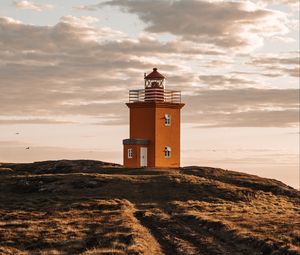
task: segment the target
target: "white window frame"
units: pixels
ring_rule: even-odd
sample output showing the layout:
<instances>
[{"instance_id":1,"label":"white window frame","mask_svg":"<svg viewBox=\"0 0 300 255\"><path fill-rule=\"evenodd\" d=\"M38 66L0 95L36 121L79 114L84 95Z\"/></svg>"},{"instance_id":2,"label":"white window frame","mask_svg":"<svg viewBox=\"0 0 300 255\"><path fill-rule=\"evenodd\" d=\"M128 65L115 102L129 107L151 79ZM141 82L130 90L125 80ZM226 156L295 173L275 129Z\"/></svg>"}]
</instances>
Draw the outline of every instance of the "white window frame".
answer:
<instances>
[{"instance_id":1,"label":"white window frame","mask_svg":"<svg viewBox=\"0 0 300 255\"><path fill-rule=\"evenodd\" d=\"M167 146L165 146L164 155L165 153L165 158L171 158L171 147Z\"/></svg>"},{"instance_id":2,"label":"white window frame","mask_svg":"<svg viewBox=\"0 0 300 255\"><path fill-rule=\"evenodd\" d=\"M165 114L165 126L171 126L171 115L169 114Z\"/></svg>"},{"instance_id":3,"label":"white window frame","mask_svg":"<svg viewBox=\"0 0 300 255\"><path fill-rule=\"evenodd\" d=\"M133 157L133 149L132 148L128 148L127 153L128 159L134 158Z\"/></svg>"}]
</instances>

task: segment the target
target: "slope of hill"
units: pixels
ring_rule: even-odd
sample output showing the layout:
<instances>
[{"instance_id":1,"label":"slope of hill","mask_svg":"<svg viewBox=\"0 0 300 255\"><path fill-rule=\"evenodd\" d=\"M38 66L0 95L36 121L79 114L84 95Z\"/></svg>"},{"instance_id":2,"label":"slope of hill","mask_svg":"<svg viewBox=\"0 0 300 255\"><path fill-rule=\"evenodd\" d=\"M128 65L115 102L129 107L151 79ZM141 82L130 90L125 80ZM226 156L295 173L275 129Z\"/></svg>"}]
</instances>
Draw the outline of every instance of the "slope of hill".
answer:
<instances>
[{"instance_id":1,"label":"slope of hill","mask_svg":"<svg viewBox=\"0 0 300 255\"><path fill-rule=\"evenodd\" d=\"M0 254L83 254L87 255L104 254L147 254L151 255L168 254L202 254L207 255L220 254L300 254L300 233L299 208L300 192L278 181L242 173L207 167L185 167L178 170L162 169L125 169L119 165L96 161L79 160L75 161L56 161L38 162L30 164L0 164Z\"/></svg>"}]
</instances>

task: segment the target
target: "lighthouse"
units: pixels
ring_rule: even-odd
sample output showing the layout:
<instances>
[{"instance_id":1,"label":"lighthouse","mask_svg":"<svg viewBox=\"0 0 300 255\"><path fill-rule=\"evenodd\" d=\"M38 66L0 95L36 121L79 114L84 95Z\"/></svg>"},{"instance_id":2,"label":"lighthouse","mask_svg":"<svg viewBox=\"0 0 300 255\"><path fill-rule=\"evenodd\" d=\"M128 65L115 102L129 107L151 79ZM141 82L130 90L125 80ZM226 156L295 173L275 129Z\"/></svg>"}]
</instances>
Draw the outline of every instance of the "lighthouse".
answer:
<instances>
[{"instance_id":1,"label":"lighthouse","mask_svg":"<svg viewBox=\"0 0 300 255\"><path fill-rule=\"evenodd\" d=\"M180 167L180 123L181 110L184 105L181 101L181 91L167 90L165 86L165 77L158 72L157 68L153 68L153 72L144 75L144 89L129 90L129 102L126 104L129 109L130 121L130 130L129 139L123 139L123 158L124 166L128 168L154 167L155 168L176 168Z\"/></svg>"}]
</instances>

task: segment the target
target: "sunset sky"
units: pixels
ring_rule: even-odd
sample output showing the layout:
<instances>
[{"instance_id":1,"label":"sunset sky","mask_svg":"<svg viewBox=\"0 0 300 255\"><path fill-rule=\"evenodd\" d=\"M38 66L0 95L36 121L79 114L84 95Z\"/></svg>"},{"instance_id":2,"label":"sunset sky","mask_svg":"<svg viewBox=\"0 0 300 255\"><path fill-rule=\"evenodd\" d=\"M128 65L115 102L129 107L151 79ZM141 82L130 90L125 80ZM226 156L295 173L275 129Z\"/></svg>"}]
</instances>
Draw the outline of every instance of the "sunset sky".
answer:
<instances>
[{"instance_id":1,"label":"sunset sky","mask_svg":"<svg viewBox=\"0 0 300 255\"><path fill-rule=\"evenodd\" d=\"M143 75L156 67L167 77L167 88L182 90L182 100L186 104L182 112L182 166L193 165L220 167L277 179L299 189L299 0L259 0L255 1L189 0L113 0L109 1L85 0L62 1L58 0L27 1L0 0L0 162L28 162L55 159L92 159L122 163L122 140L129 137L127 100L129 89L143 88Z\"/></svg>"}]
</instances>

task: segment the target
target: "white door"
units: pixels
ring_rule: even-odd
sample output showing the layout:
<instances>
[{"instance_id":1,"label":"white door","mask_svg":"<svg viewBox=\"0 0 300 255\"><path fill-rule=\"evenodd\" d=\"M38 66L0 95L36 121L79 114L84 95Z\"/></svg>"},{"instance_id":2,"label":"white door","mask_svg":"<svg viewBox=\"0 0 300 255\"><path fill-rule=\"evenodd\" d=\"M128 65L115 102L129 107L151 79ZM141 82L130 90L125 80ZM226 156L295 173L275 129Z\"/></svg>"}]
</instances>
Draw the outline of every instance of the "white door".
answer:
<instances>
[{"instance_id":1,"label":"white door","mask_svg":"<svg viewBox=\"0 0 300 255\"><path fill-rule=\"evenodd\" d=\"M141 147L140 150L140 166L143 167L147 167L147 147Z\"/></svg>"}]
</instances>

